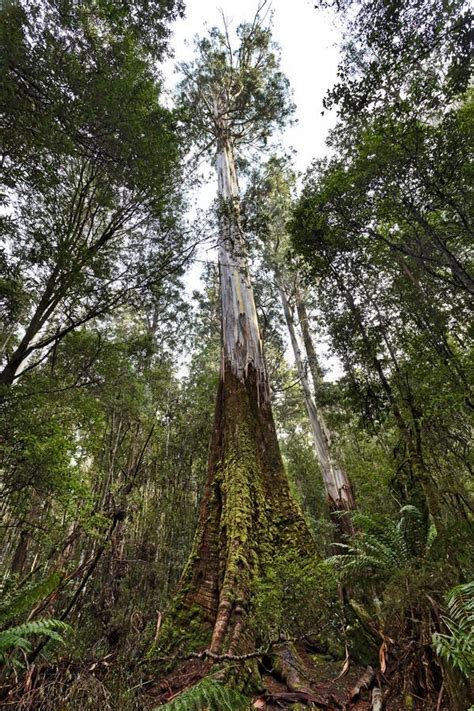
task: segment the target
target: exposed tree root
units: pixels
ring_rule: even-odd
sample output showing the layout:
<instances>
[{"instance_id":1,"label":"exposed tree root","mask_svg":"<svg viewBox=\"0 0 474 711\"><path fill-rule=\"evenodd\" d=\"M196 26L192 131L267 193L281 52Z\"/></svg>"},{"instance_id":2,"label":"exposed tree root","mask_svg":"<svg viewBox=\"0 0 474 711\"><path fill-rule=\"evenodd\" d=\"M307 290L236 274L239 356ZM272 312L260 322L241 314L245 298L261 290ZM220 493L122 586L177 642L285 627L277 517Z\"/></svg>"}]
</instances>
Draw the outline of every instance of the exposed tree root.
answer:
<instances>
[{"instance_id":1,"label":"exposed tree root","mask_svg":"<svg viewBox=\"0 0 474 711\"><path fill-rule=\"evenodd\" d=\"M227 654L219 655L208 653L182 663L172 676L167 677L147 691L154 699L150 708L155 708L175 698L206 675L231 684L237 684L238 688L245 691L246 680L252 672L257 672L253 679L252 703L266 704L259 708L272 709L306 707L320 709L339 709L362 708L357 702L350 704L350 693L363 671L360 667L354 667L344 680L339 679L340 662L328 662L320 667L312 661L302 645L297 646L294 642L284 642L274 646L266 655L260 654L260 663L251 670L242 667L250 659L255 660L255 654L240 655L239 661ZM215 656L221 656L219 668L215 664ZM365 688L360 693L368 696L368 692Z\"/></svg>"},{"instance_id":2,"label":"exposed tree root","mask_svg":"<svg viewBox=\"0 0 474 711\"><path fill-rule=\"evenodd\" d=\"M351 689L350 696L351 701L358 699L364 690L368 690L371 686L375 678L375 670L371 667L369 665L364 673L357 682L355 686Z\"/></svg>"},{"instance_id":3,"label":"exposed tree root","mask_svg":"<svg viewBox=\"0 0 474 711\"><path fill-rule=\"evenodd\" d=\"M312 696L312 691L308 684L308 680L307 675L304 670L304 664L293 643L289 643L280 646L273 654L272 659L273 672L284 681L289 691L305 695Z\"/></svg>"},{"instance_id":4,"label":"exposed tree root","mask_svg":"<svg viewBox=\"0 0 474 711\"><path fill-rule=\"evenodd\" d=\"M71 709L91 709L88 699L97 699L96 707L106 711L117 708L110 675L126 674L137 708L150 711L180 697L205 679L221 682L240 691L249 698L249 707L269 711L310 708L337 711L399 711L406 708L407 698L400 675L403 670L391 662L386 674L352 664L347 674L340 678L341 660L328 661L317 655L312 657L308 646L298 643L282 643L274 646L266 656L259 652L260 660L251 653L240 655L240 660L224 658L217 663L215 659L203 656L179 662L171 673L158 679L139 677L137 668L122 669L118 659L108 656L100 661L81 663L64 660L60 665L33 665L12 687L5 687L0 708L14 708L23 711L53 711L71 702ZM456 707L452 705L443 685L438 694L422 697L412 691L413 707L417 711L453 711ZM413 671L408 665L404 672L409 676ZM464 711L467 707L465 702L458 707Z\"/></svg>"}]
</instances>

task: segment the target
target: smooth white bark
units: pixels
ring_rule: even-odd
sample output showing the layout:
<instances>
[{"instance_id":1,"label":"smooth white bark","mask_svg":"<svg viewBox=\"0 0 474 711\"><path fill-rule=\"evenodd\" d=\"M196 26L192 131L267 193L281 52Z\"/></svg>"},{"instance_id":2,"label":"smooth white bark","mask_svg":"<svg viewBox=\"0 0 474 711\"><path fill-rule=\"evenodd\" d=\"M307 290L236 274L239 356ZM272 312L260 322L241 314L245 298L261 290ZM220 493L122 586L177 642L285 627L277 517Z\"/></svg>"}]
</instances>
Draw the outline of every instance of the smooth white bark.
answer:
<instances>
[{"instance_id":1,"label":"smooth white bark","mask_svg":"<svg viewBox=\"0 0 474 711\"><path fill-rule=\"evenodd\" d=\"M240 198L233 151L230 139L221 139L219 143L216 164L218 180L218 194L221 202L219 259L222 319L223 368L228 367L239 380L245 380L251 368L255 371L260 396L268 397L268 386L262 346L253 291L250 279L243 236L239 218L239 206Z\"/></svg>"},{"instance_id":2,"label":"smooth white bark","mask_svg":"<svg viewBox=\"0 0 474 711\"><path fill-rule=\"evenodd\" d=\"M333 460L331 452L331 441L330 434L324 422L324 418L318 409L312 394L306 371L303 349L295 323L294 314L282 281L278 279L278 286L286 322L295 359L296 366L304 397L305 404L309 419L316 453L320 467L327 496L330 507L335 509L350 510L354 509L354 501L351 487L346 474Z\"/></svg>"}]
</instances>

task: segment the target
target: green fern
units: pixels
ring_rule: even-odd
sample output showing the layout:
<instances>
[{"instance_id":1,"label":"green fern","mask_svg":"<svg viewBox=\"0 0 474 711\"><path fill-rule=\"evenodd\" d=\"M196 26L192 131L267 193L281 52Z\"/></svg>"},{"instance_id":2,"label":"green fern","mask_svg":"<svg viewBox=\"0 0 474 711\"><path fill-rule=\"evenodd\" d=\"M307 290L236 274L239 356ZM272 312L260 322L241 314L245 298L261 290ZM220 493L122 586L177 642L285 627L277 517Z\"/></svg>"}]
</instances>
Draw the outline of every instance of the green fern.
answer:
<instances>
[{"instance_id":1,"label":"green fern","mask_svg":"<svg viewBox=\"0 0 474 711\"><path fill-rule=\"evenodd\" d=\"M339 544L340 548L344 549L344 553L332 556L328 560L345 580L358 576L360 577L369 574L379 577L385 577L395 570L407 567L411 564L416 553L421 554L424 550L422 538L421 513L414 506L404 506L399 513L399 521L394 521L385 519L382 523L360 513L355 513L353 517L354 523L358 532L348 545Z\"/></svg>"},{"instance_id":2,"label":"green fern","mask_svg":"<svg viewBox=\"0 0 474 711\"><path fill-rule=\"evenodd\" d=\"M60 580L60 575L57 573L53 573L45 579L38 582L28 584L18 589L13 588L17 581L15 577L6 578L0 584L0 626L5 623L22 614L30 611L35 603L45 598L54 590L58 587Z\"/></svg>"},{"instance_id":3,"label":"green fern","mask_svg":"<svg viewBox=\"0 0 474 711\"><path fill-rule=\"evenodd\" d=\"M69 625L57 619L43 618L32 620L19 624L11 624L22 614L29 613L34 605L48 596L51 592L57 588L60 578L58 574L54 573L44 580L26 585L19 589L13 589L17 581L15 577L5 578L0 585L1 602L0 607L0 623L4 628L0 633L0 664L16 667L22 665L18 653L26 655L33 650L31 638L42 636L59 643L64 642L63 635L71 630Z\"/></svg>"},{"instance_id":4,"label":"green fern","mask_svg":"<svg viewBox=\"0 0 474 711\"><path fill-rule=\"evenodd\" d=\"M71 630L69 625L59 620L46 618L46 619L33 620L14 627L9 628L0 632L0 664L15 666L21 665L20 661L16 658L15 654L20 651L27 655L32 649L32 644L29 638L37 636L45 636L52 640L60 643L64 642L63 635Z\"/></svg>"},{"instance_id":5,"label":"green fern","mask_svg":"<svg viewBox=\"0 0 474 711\"><path fill-rule=\"evenodd\" d=\"M177 698L160 707L154 711L201 711L205 709L207 711L243 711L251 706L249 699L233 689L218 681L208 678L204 678L194 686L180 694Z\"/></svg>"},{"instance_id":6,"label":"green fern","mask_svg":"<svg viewBox=\"0 0 474 711\"><path fill-rule=\"evenodd\" d=\"M444 623L448 630L448 634L434 633L432 640L433 646L437 654L444 659L452 666L458 669L468 678L474 677L474 580L465 584L454 587L447 595L447 614L442 617Z\"/></svg>"}]
</instances>

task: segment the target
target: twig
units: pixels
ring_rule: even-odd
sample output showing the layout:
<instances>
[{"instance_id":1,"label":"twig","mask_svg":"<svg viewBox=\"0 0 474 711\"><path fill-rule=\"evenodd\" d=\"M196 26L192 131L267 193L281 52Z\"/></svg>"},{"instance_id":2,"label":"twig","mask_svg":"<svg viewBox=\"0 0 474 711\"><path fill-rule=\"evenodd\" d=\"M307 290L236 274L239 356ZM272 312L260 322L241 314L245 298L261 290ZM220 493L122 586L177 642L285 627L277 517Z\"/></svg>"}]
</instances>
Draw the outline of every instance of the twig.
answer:
<instances>
[{"instance_id":1,"label":"twig","mask_svg":"<svg viewBox=\"0 0 474 711\"><path fill-rule=\"evenodd\" d=\"M271 650L272 644L270 643L266 649L260 649L253 652L242 655L238 655L226 653L222 654L218 654L206 649L200 652L192 652L186 655L164 656L156 657L156 661L170 661L174 660L181 661L185 661L193 659L211 659L215 661L243 661L254 658L265 656ZM283 642L277 642L275 641L273 645Z\"/></svg>"},{"instance_id":2,"label":"twig","mask_svg":"<svg viewBox=\"0 0 474 711\"><path fill-rule=\"evenodd\" d=\"M440 691L438 697L436 708L436 711L440 711L441 705L442 700L444 691L444 681L441 686Z\"/></svg>"}]
</instances>

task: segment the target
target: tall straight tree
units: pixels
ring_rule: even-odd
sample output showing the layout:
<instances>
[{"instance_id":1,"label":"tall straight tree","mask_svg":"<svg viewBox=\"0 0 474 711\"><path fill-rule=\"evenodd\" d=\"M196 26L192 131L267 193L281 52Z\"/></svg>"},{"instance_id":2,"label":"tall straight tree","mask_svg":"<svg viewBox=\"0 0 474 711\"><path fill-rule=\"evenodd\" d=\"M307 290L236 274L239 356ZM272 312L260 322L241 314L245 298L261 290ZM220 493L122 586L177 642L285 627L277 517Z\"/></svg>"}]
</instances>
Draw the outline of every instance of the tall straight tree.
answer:
<instances>
[{"instance_id":1,"label":"tall straight tree","mask_svg":"<svg viewBox=\"0 0 474 711\"><path fill-rule=\"evenodd\" d=\"M262 175L255 174L245 197L245 213L249 224L260 237L263 244L263 259L272 276L280 299L310 426L314 450L321 472L329 510L334 516L334 521L341 534L354 533L350 517L344 514L355 509L355 499L353 489L348 474L337 462L337 449L334 445L334 437L326 424L320 401L322 376L310 328L306 304L307 295L297 266L288 259L290 242L288 226L292 212L292 186L294 178L281 160L273 157L268 162Z\"/></svg>"},{"instance_id":2,"label":"tall straight tree","mask_svg":"<svg viewBox=\"0 0 474 711\"><path fill-rule=\"evenodd\" d=\"M301 298L298 287L292 288L291 282L280 274L276 275L278 288L299 378L310 423L315 452L319 463L325 489L328 506L331 513L336 514L334 520L341 533L353 533L351 520L344 514L356 508L353 490L348 475L339 465L334 457L331 433L326 424L322 413L313 394L308 375L308 366L309 360L307 350L309 337L309 347L314 349L309 329L305 340L302 340L298 331L298 319L294 313L306 313L306 307ZM315 391L319 382L315 381Z\"/></svg>"},{"instance_id":3,"label":"tall straight tree","mask_svg":"<svg viewBox=\"0 0 474 711\"><path fill-rule=\"evenodd\" d=\"M261 14L257 13L253 23L238 27L239 49L232 49L228 31L211 30L210 37L198 43L199 54L195 62L184 67L182 94L199 145L213 149L218 182L220 238L219 255L222 341L220 376L210 448L207 479L193 551L183 575L173 610L162 630L159 649L208 650L213 654L243 654L258 643L258 632L247 624L257 579L267 580L277 555L283 551L305 564L314 548L301 512L292 500L279 448L270 400L270 392L254 298L246 257L246 246L240 218L240 202L235 153L245 146L263 145L274 127L284 122L291 113L287 81L280 71L268 28L263 26ZM296 683L291 672L289 686Z\"/></svg>"}]
</instances>

